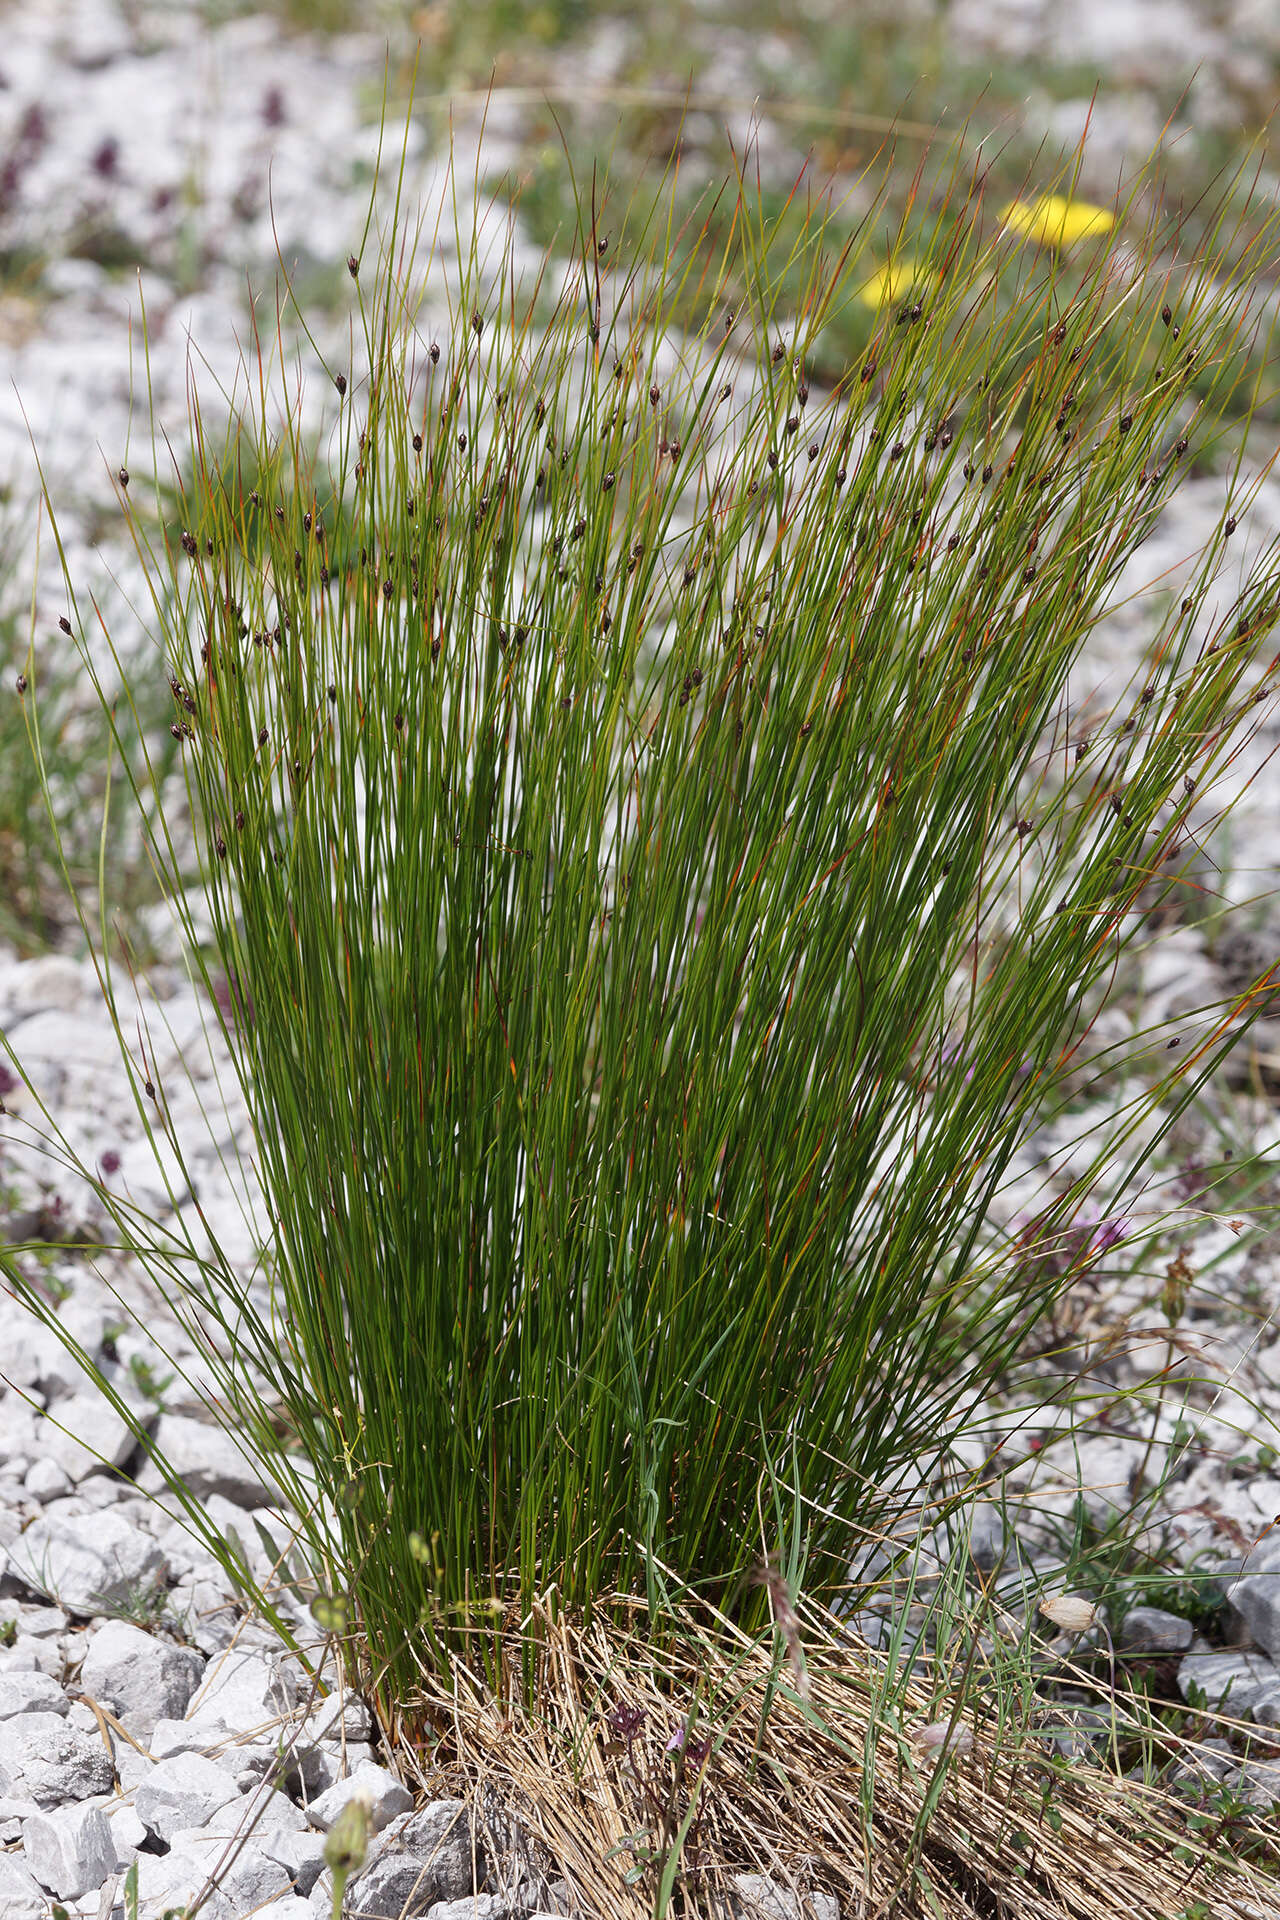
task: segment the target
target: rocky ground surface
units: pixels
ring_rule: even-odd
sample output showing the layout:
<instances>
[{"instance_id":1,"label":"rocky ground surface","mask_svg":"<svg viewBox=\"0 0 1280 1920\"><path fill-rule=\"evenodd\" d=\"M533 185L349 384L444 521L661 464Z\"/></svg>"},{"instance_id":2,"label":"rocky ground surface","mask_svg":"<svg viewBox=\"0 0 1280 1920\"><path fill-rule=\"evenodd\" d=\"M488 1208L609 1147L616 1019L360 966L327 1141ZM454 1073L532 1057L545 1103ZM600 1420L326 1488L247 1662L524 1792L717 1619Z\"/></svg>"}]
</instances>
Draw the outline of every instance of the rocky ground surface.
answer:
<instances>
[{"instance_id":1,"label":"rocky ground surface","mask_svg":"<svg viewBox=\"0 0 1280 1920\"><path fill-rule=\"evenodd\" d=\"M345 1694L314 1619L286 1594L310 1666L248 1611L139 1456L133 1434L53 1334L6 1296L0 1305L0 1904L5 1920L123 1914L125 1875L134 1866L142 1920L189 1901L213 1878L209 1920L298 1920L330 1910L324 1836L349 1795L367 1794L379 1834L350 1903L371 1917L428 1912L434 1920L509 1920L562 1902L483 1847L462 1801L411 1796L388 1762L365 1704ZM383 46L375 35L301 39L256 16L211 23L195 7L47 1L9 14L0 59L0 245L9 264L0 298L0 458L21 522L34 528L33 438L58 510L70 571L127 630L136 576L119 538L118 466L154 460L142 400L179 430L193 345L210 379L233 383L249 315L243 276L284 250L323 292L361 229L375 154ZM1066 1301L1057 1337L1078 1351L1083 1411L995 1409L967 1443L974 1467L1003 1448L1013 1509L973 1508L917 1560L913 1592L863 1609L873 1644L899 1619L927 1640L929 1599L958 1553L1015 1620L1058 1591L1081 1524L1102 1540L1154 1480L1139 1550L1130 1518L1097 1621L1046 1644L1065 1658L1111 1637L1117 1662L1220 1721L1187 1772L1264 1806L1280 1795L1280 1531L1280 1270L1272 1243L1253 1229L1272 1200L1264 1161L1279 1142L1280 1020L1263 1020L1221 1088L1164 1152L1151 1210L1182 1206L1183 1236L1144 1241L1140 1208L1114 1234L1100 1221L1095 1263ZM66 952L22 962L0 951L0 1025L24 1071L0 1067L0 1228L10 1238L54 1241L101 1223L89 1193L32 1144L44 1108L83 1162L154 1217L179 1219L197 1247L211 1225L228 1257L248 1271L265 1227L250 1175L247 1116L209 1007L174 964L157 964L143 990L136 1068L154 1080L186 1162L156 1153L90 964ZM1161 122L1160 90L1183 74L1205 122L1227 123L1242 92L1275 90L1280 18L1266 0L1128 2L1060 8L1039 0L962 0L947 27L968 47L1097 66L1108 76L1096 123L1114 155L1146 148ZM28 1265L63 1326L162 1447L207 1515L265 1575L267 1538L285 1535L275 1493L211 1418L209 1378L140 1267L51 1251ZM1277 723L1269 708L1205 814L1253 781L1227 829L1207 840L1214 885L1230 912L1214 935L1175 926L1152 943L1134 992L1151 1018L1195 1029L1203 1008L1248 985L1280 954ZM1226 481L1189 481L1139 558L1142 578L1175 583L1220 516ZM1073 694L1083 704L1132 667L1150 617L1121 596ZM1081 1111L1030 1144L1005 1205L1009 1222L1070 1171ZM1069 1753L1087 1753L1097 1736L1096 1697L1056 1679L1051 1736ZM600 30L576 67L600 84L625 54L627 27ZM755 54L710 6L724 75L750 86ZM1280 533L1280 489L1265 484L1241 533L1255 545ZM1235 1192L1225 1150L1264 1156L1260 1187ZM789 1895L743 1882L741 1907L787 1917ZM47 570L39 583L39 629L53 632L64 590ZM519 143L518 114L490 116L491 162ZM1072 138L1081 102L1040 103L1047 125ZM1177 1313L1170 1313L1167 1266L1186 1253ZM151 347L145 375L137 331L144 305Z\"/></svg>"}]
</instances>

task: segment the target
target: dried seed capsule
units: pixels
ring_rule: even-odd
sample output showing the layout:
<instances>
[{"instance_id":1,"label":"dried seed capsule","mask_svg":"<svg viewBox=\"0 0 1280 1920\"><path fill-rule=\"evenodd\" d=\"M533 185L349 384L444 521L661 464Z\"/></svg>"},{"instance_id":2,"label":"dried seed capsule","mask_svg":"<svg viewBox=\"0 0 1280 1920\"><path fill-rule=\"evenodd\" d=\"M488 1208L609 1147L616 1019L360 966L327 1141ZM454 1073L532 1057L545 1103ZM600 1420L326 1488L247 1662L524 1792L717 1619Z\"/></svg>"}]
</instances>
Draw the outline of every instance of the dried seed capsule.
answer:
<instances>
[{"instance_id":1,"label":"dried seed capsule","mask_svg":"<svg viewBox=\"0 0 1280 1920\"><path fill-rule=\"evenodd\" d=\"M58 625L62 632L68 635L72 633L72 628L70 620L64 616L60 616L58 620Z\"/></svg>"},{"instance_id":2,"label":"dried seed capsule","mask_svg":"<svg viewBox=\"0 0 1280 1920\"><path fill-rule=\"evenodd\" d=\"M350 275L354 279L358 276L359 266L359 259L353 254L347 258L347 267Z\"/></svg>"},{"instance_id":3,"label":"dried seed capsule","mask_svg":"<svg viewBox=\"0 0 1280 1920\"><path fill-rule=\"evenodd\" d=\"M347 381L345 375L338 373L335 377L335 386L340 398L345 396L347 389Z\"/></svg>"},{"instance_id":4,"label":"dried seed capsule","mask_svg":"<svg viewBox=\"0 0 1280 1920\"><path fill-rule=\"evenodd\" d=\"M122 488L127 489L130 481L130 475L128 469L122 465L118 471L118 477Z\"/></svg>"},{"instance_id":5,"label":"dried seed capsule","mask_svg":"<svg viewBox=\"0 0 1280 1920\"><path fill-rule=\"evenodd\" d=\"M433 341L428 350L429 359L433 365L438 364L440 356L440 349L438 344Z\"/></svg>"},{"instance_id":6,"label":"dried seed capsule","mask_svg":"<svg viewBox=\"0 0 1280 1920\"><path fill-rule=\"evenodd\" d=\"M15 684L17 693L21 696L24 695L28 687L28 679L25 673L19 673L16 678Z\"/></svg>"}]
</instances>

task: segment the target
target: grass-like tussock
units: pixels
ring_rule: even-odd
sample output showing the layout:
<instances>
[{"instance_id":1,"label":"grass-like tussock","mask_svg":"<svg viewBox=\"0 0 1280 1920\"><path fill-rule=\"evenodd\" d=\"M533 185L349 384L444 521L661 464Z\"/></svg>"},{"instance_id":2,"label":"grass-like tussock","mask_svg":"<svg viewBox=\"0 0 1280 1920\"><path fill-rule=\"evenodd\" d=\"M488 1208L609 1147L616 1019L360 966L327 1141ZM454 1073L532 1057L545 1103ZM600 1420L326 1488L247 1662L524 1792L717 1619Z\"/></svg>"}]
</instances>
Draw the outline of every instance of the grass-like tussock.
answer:
<instances>
[{"instance_id":1,"label":"grass-like tussock","mask_svg":"<svg viewBox=\"0 0 1280 1920\"><path fill-rule=\"evenodd\" d=\"M783 258L741 178L718 263L663 196L614 216L601 189L584 196L575 259L528 277L500 221L443 243L396 212L351 258L351 352L306 366L333 394L325 434L303 434L298 377L278 342L258 341L223 427L194 405L181 528L154 545L134 487L124 498L151 581L232 1042L272 1224L264 1286L248 1286L221 1254L153 1228L94 1184L217 1374L226 1409L299 1508L316 1620L351 1640L387 1725L430 1723L425 1688L473 1673L477 1698L537 1700L543 1653L518 1627L537 1602L589 1665L605 1596L643 1593L658 1647L692 1594L748 1638L805 1591L838 1605L854 1542L932 1484L975 1397L1007 1370L1076 1267L991 1253L985 1217L1020 1140L1089 1058L1088 1021L1145 908L1179 870L1201 802L1268 689L1276 555L1216 589L1237 502L1131 681L1082 738L1068 724L1069 681L1117 579L1228 398L1251 327L1250 286L1274 256L1273 222L1234 214L1185 262L1154 216L1137 255L1095 220L1072 253L984 205L980 182L953 177L897 286L869 221L832 253L820 224ZM880 274L884 292L860 358L835 392L810 381L826 326ZM1149 1077L1128 1118L1177 1114L1231 1041L1227 1022ZM1116 1142L1036 1224L1062 1235L1099 1177L1123 1191ZM161 828L151 846L206 977L177 845ZM123 1034L142 1114L167 1139L165 1102ZM817 1768L837 1735L805 1705ZM449 311L428 320L433 251Z\"/></svg>"}]
</instances>

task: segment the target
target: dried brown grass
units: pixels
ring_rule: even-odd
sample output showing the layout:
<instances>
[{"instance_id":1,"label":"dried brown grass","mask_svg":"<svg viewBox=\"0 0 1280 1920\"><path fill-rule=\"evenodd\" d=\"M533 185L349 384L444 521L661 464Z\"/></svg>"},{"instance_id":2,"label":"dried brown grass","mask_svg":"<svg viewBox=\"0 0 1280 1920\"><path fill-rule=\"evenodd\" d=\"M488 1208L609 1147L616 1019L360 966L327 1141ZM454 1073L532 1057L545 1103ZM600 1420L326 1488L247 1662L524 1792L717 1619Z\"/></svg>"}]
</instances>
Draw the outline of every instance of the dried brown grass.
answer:
<instances>
[{"instance_id":1,"label":"dried brown grass","mask_svg":"<svg viewBox=\"0 0 1280 1920\"><path fill-rule=\"evenodd\" d=\"M427 1724L475 1804L521 1838L543 1878L565 1880L576 1909L605 1920L649 1920L668 1911L682 1920L720 1920L750 1911L732 1889L735 1874L762 1872L794 1889L806 1915L813 1892L836 1895L842 1920L977 1920L1101 1920L1106 1917L1251 1916L1274 1911L1275 1882L1206 1846L1192 1862L1174 1856L1189 1841L1185 1808L1165 1794L1098 1767L1055 1762L1050 1743L972 1698L950 1707L912 1680L888 1690L868 1648L834 1619L805 1610L803 1666L782 1638L752 1643L719 1616L686 1614L680 1637L651 1635L644 1606L630 1600L598 1609L586 1628L538 1606L520 1634L503 1638L485 1674L456 1659L450 1685L425 1675L423 1695L397 1721L400 1758L427 1783L421 1734ZM688 1723L688 1751L668 1748L671 1734Z\"/></svg>"}]
</instances>

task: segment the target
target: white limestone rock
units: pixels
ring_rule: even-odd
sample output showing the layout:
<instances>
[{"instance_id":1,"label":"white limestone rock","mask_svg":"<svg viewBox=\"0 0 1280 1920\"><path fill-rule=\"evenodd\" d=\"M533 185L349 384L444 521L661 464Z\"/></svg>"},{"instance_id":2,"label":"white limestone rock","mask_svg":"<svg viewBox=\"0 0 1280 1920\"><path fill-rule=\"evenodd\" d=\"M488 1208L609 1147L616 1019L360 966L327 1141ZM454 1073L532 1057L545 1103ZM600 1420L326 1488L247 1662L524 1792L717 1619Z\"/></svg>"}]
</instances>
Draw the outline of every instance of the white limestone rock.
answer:
<instances>
[{"instance_id":1,"label":"white limestone rock","mask_svg":"<svg viewBox=\"0 0 1280 1920\"><path fill-rule=\"evenodd\" d=\"M185 1718L197 1727L231 1727L244 1734L275 1727L296 1706L300 1685L299 1672L294 1663L265 1649L237 1644L210 1661L201 1684L190 1700Z\"/></svg>"},{"instance_id":2,"label":"white limestone rock","mask_svg":"<svg viewBox=\"0 0 1280 1920\"><path fill-rule=\"evenodd\" d=\"M0 1853L0 1912L6 1920L48 1920L48 1897L33 1876L16 1856Z\"/></svg>"},{"instance_id":3,"label":"white limestone rock","mask_svg":"<svg viewBox=\"0 0 1280 1920\"><path fill-rule=\"evenodd\" d=\"M69 1726L62 1714L35 1712L0 1724L0 1794L29 1797L43 1809L111 1792L113 1784L113 1762L101 1738Z\"/></svg>"},{"instance_id":4,"label":"white limestone rock","mask_svg":"<svg viewBox=\"0 0 1280 1920\"><path fill-rule=\"evenodd\" d=\"M89 1389L56 1401L52 1411L37 1423L33 1439L40 1461L49 1461L59 1466L74 1486L94 1475L125 1467L139 1445L133 1430L104 1396ZM155 1410L139 1409L139 1417L146 1427Z\"/></svg>"},{"instance_id":5,"label":"white limestone rock","mask_svg":"<svg viewBox=\"0 0 1280 1920\"><path fill-rule=\"evenodd\" d=\"M203 1829L229 1802L238 1798L235 1776L227 1766L193 1753L174 1755L155 1766L135 1791L135 1809L150 1834L168 1844L176 1832Z\"/></svg>"},{"instance_id":6,"label":"white limestone rock","mask_svg":"<svg viewBox=\"0 0 1280 1920\"><path fill-rule=\"evenodd\" d=\"M126 1604L158 1577L164 1563L156 1542L112 1510L63 1516L66 1503L61 1503L30 1524L6 1550L8 1572L34 1592L50 1597L72 1614L90 1615L104 1607Z\"/></svg>"},{"instance_id":7,"label":"white limestone rock","mask_svg":"<svg viewBox=\"0 0 1280 1920\"><path fill-rule=\"evenodd\" d=\"M16 1672L0 1675L0 1722L7 1722L31 1713L49 1713L64 1716L68 1713L69 1702L62 1688L51 1675L35 1670L26 1673Z\"/></svg>"},{"instance_id":8,"label":"white limestone rock","mask_svg":"<svg viewBox=\"0 0 1280 1920\"><path fill-rule=\"evenodd\" d=\"M265 1485L261 1471L250 1453L239 1445L227 1429L179 1413L165 1412L160 1416L152 1436L157 1453L192 1494L203 1500L215 1495L231 1501L237 1508L248 1509L272 1505L280 1498L279 1490ZM160 1491L167 1483L155 1462L149 1459L136 1477L138 1486L148 1492Z\"/></svg>"},{"instance_id":9,"label":"white limestone rock","mask_svg":"<svg viewBox=\"0 0 1280 1920\"><path fill-rule=\"evenodd\" d=\"M311 1803L307 1810L307 1816L313 1826L327 1832L351 1799L362 1797L369 1803L370 1831L378 1832L398 1816L412 1810L413 1798L399 1780L385 1769L370 1762L357 1767L347 1778L339 1781Z\"/></svg>"},{"instance_id":10,"label":"white limestone rock","mask_svg":"<svg viewBox=\"0 0 1280 1920\"><path fill-rule=\"evenodd\" d=\"M402 1913L426 1916L437 1904L464 1900L472 1895L476 1880L483 1877L483 1861L473 1856L471 1828L465 1804L458 1799L435 1801L395 1826L358 1876L353 1877L349 1894L355 1911L387 1920Z\"/></svg>"},{"instance_id":11,"label":"white limestone rock","mask_svg":"<svg viewBox=\"0 0 1280 1920\"><path fill-rule=\"evenodd\" d=\"M761 1874L743 1873L734 1876L734 1907L739 1920L840 1920L838 1901L832 1896L818 1891L803 1895L777 1880Z\"/></svg>"},{"instance_id":12,"label":"white limestone rock","mask_svg":"<svg viewBox=\"0 0 1280 1920\"><path fill-rule=\"evenodd\" d=\"M1280 1657L1280 1541L1275 1534L1267 1534L1252 1550L1245 1559L1240 1576L1228 1590L1228 1600L1247 1627L1253 1638L1272 1658Z\"/></svg>"},{"instance_id":13,"label":"white limestone rock","mask_svg":"<svg viewBox=\"0 0 1280 1920\"><path fill-rule=\"evenodd\" d=\"M98 1701L114 1703L114 1710L131 1735L145 1745L160 1718L174 1719L184 1714L203 1676L206 1662L197 1650L165 1641L124 1621L109 1621L92 1636L81 1669L80 1684L83 1691Z\"/></svg>"},{"instance_id":14,"label":"white limestone rock","mask_svg":"<svg viewBox=\"0 0 1280 1920\"><path fill-rule=\"evenodd\" d=\"M215 1830L178 1831L172 1835L169 1858L177 1875L186 1877L188 1897L210 1878L216 1879L217 1896L224 1902L235 1920L254 1913L268 1901L293 1891L286 1868L266 1853L255 1835L239 1843L239 1836L219 1818Z\"/></svg>"},{"instance_id":15,"label":"white limestone rock","mask_svg":"<svg viewBox=\"0 0 1280 1920\"><path fill-rule=\"evenodd\" d=\"M64 1468L51 1458L36 1458L28 1469L23 1482L24 1490L35 1500L43 1504L63 1497L71 1492L74 1483ZM48 1423L41 1421L42 1426Z\"/></svg>"},{"instance_id":16,"label":"white limestone rock","mask_svg":"<svg viewBox=\"0 0 1280 1920\"><path fill-rule=\"evenodd\" d=\"M472 1893L458 1899L436 1902L427 1911L427 1920L512 1920L513 1910L509 1901L503 1896L490 1893Z\"/></svg>"},{"instance_id":17,"label":"white limestone rock","mask_svg":"<svg viewBox=\"0 0 1280 1920\"><path fill-rule=\"evenodd\" d=\"M111 1826L100 1807L83 1803L34 1814L23 1823L23 1842L26 1864L38 1881L61 1900L75 1900L100 1888L115 1871L117 1859Z\"/></svg>"}]
</instances>

